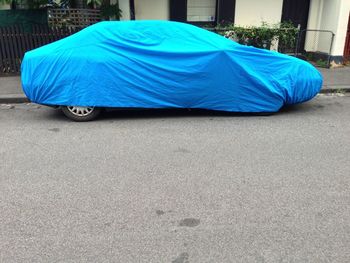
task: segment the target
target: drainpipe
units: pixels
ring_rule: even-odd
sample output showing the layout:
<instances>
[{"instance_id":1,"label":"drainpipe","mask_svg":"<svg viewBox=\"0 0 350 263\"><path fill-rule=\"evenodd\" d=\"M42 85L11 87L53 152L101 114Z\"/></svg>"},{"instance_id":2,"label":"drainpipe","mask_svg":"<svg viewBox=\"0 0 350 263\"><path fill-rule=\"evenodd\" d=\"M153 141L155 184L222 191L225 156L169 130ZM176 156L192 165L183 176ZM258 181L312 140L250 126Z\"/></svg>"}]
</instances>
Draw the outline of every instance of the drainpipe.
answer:
<instances>
[{"instance_id":1,"label":"drainpipe","mask_svg":"<svg viewBox=\"0 0 350 263\"><path fill-rule=\"evenodd\" d=\"M220 23L219 18L220 5L220 1L218 0L216 0L216 16L215 21L216 25L215 26L216 28L219 24Z\"/></svg>"},{"instance_id":2,"label":"drainpipe","mask_svg":"<svg viewBox=\"0 0 350 263\"><path fill-rule=\"evenodd\" d=\"M135 20L135 5L134 0L129 0L130 12L130 20Z\"/></svg>"}]
</instances>

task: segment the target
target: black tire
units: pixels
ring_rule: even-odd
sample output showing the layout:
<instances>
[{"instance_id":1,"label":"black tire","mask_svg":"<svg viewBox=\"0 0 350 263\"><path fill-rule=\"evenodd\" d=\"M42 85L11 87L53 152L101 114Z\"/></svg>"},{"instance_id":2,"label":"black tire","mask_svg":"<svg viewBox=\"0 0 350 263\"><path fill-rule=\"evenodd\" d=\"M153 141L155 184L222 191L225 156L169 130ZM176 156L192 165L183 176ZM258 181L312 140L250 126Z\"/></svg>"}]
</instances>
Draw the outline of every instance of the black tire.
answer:
<instances>
[{"instance_id":1,"label":"black tire","mask_svg":"<svg viewBox=\"0 0 350 263\"><path fill-rule=\"evenodd\" d=\"M101 108L91 107L84 107L66 106L62 106L61 109L64 114L70 119L77 122L82 122L91 121L97 118L101 112L102 110Z\"/></svg>"}]
</instances>

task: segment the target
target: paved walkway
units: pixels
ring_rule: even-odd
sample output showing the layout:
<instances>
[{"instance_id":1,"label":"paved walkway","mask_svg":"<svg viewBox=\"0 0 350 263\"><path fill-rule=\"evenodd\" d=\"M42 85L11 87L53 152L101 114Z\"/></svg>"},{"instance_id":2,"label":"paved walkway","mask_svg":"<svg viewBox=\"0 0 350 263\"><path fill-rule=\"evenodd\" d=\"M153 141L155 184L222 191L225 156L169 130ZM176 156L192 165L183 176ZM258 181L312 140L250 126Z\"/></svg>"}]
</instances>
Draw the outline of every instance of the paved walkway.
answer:
<instances>
[{"instance_id":1,"label":"paved walkway","mask_svg":"<svg viewBox=\"0 0 350 263\"><path fill-rule=\"evenodd\" d=\"M23 102L27 101L21 87L20 77L18 76L9 76L5 77L1 77L0 80L0 103L6 103Z\"/></svg>"},{"instance_id":2,"label":"paved walkway","mask_svg":"<svg viewBox=\"0 0 350 263\"><path fill-rule=\"evenodd\" d=\"M342 67L344 68L330 69L319 68L319 70L322 74L324 79L324 84L321 93L342 92L350 92L350 67ZM9 76L5 77L0 77L0 103L11 103L26 102L28 101L22 91L19 76Z\"/></svg>"},{"instance_id":3,"label":"paved walkway","mask_svg":"<svg viewBox=\"0 0 350 263\"><path fill-rule=\"evenodd\" d=\"M350 92L350 67L345 67L341 68L329 69L322 68L318 68L321 73L322 73L324 82L323 85L322 92L326 92L325 93L334 91L341 90L345 92Z\"/></svg>"}]
</instances>

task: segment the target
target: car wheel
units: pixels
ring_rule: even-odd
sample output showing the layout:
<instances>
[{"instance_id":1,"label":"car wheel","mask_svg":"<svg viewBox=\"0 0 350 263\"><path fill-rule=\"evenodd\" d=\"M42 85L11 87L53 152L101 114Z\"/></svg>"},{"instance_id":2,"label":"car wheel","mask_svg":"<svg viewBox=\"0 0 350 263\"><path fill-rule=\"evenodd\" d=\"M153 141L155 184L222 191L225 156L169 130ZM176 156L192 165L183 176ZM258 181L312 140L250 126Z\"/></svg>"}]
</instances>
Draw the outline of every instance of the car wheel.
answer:
<instances>
[{"instance_id":1,"label":"car wheel","mask_svg":"<svg viewBox=\"0 0 350 263\"><path fill-rule=\"evenodd\" d=\"M74 121L80 122L89 121L96 119L97 117L101 112L101 108L91 107L68 106L67 106L62 106L61 108L64 114L69 118Z\"/></svg>"}]
</instances>

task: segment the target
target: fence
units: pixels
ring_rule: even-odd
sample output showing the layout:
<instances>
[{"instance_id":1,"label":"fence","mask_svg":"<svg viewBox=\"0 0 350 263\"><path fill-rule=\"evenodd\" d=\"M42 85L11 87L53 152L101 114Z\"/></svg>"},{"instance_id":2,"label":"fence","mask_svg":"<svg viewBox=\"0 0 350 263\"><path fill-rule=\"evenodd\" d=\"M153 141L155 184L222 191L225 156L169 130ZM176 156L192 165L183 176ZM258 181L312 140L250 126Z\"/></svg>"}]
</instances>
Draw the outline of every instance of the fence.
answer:
<instances>
[{"instance_id":1,"label":"fence","mask_svg":"<svg viewBox=\"0 0 350 263\"><path fill-rule=\"evenodd\" d=\"M18 74L20 71L20 65L23 58L25 52L60 39L70 35L80 30L76 28L65 28L51 27L40 25L33 25L31 32L26 32L22 26L15 26L0 28L0 74Z\"/></svg>"},{"instance_id":2,"label":"fence","mask_svg":"<svg viewBox=\"0 0 350 263\"><path fill-rule=\"evenodd\" d=\"M7 27L15 25L20 25L25 28L23 29L30 30L33 24L38 25L47 25L47 11L42 9L38 10L25 10L17 9L15 10L0 10L0 23L1 27Z\"/></svg>"},{"instance_id":3,"label":"fence","mask_svg":"<svg viewBox=\"0 0 350 263\"><path fill-rule=\"evenodd\" d=\"M295 55L302 58L314 63L320 67L330 67L331 53L335 34L331 31L327 30L318 30L309 29L300 31L295 51Z\"/></svg>"},{"instance_id":4,"label":"fence","mask_svg":"<svg viewBox=\"0 0 350 263\"><path fill-rule=\"evenodd\" d=\"M332 46L335 34L331 31L325 30L318 30L308 29L299 31L297 30L286 28L280 28L276 30L272 36L270 35L269 39L265 40L257 38L257 35L249 34L249 30L248 28L242 38L234 31L230 30L211 28L210 30L221 35L224 35L241 44L253 46L277 51L281 53L292 55L309 61L319 67L330 67Z\"/></svg>"},{"instance_id":5,"label":"fence","mask_svg":"<svg viewBox=\"0 0 350 263\"><path fill-rule=\"evenodd\" d=\"M16 74L20 73L20 65L25 52L68 36L80 30L80 27L75 26L65 27L50 27L43 25L33 25L29 31L20 24L15 26L0 28L0 74ZM294 41L284 41L278 40L269 44L264 48L276 50L280 52L294 55L306 59L310 61L314 61L317 66L329 67L334 36L334 32L323 30L301 30ZM209 29L219 34L224 34L227 30ZM81 22L82 20L76 20Z\"/></svg>"},{"instance_id":6,"label":"fence","mask_svg":"<svg viewBox=\"0 0 350 263\"><path fill-rule=\"evenodd\" d=\"M90 9L63 9L48 9L48 21L49 25L56 26L76 27L80 28L88 26L101 21L101 17L100 10Z\"/></svg>"}]
</instances>

